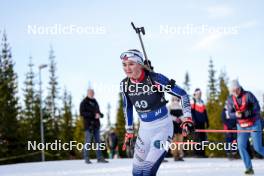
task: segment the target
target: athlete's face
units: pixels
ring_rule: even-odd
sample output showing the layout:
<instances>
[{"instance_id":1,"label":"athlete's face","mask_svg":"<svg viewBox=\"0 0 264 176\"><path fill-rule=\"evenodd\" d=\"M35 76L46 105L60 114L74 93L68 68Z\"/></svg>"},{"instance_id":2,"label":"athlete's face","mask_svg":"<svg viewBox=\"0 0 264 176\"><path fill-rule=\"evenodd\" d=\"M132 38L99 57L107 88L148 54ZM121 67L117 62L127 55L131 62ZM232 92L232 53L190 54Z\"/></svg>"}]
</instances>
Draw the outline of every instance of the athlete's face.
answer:
<instances>
[{"instance_id":1,"label":"athlete's face","mask_svg":"<svg viewBox=\"0 0 264 176\"><path fill-rule=\"evenodd\" d=\"M140 77L142 70L142 66L139 64L138 64L135 62L128 60L123 60L122 65L123 63L123 69L125 73L127 76L127 77L135 79L138 79Z\"/></svg>"}]
</instances>

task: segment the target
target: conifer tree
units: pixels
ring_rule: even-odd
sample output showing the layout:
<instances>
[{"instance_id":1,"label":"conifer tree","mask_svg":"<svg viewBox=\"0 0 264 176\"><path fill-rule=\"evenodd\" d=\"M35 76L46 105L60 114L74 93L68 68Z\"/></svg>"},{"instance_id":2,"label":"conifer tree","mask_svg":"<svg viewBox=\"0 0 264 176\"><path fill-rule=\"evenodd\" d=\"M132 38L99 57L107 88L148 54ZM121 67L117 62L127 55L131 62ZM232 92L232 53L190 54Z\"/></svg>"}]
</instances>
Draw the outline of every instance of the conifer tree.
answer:
<instances>
[{"instance_id":1,"label":"conifer tree","mask_svg":"<svg viewBox=\"0 0 264 176\"><path fill-rule=\"evenodd\" d=\"M215 100L216 102L217 96L217 82L216 77L215 73L216 75L216 70L215 70L212 58L209 61L209 71L208 69L209 74L208 89L209 93L208 91L208 100L212 102L212 104Z\"/></svg>"},{"instance_id":2,"label":"conifer tree","mask_svg":"<svg viewBox=\"0 0 264 176\"><path fill-rule=\"evenodd\" d=\"M28 63L29 70L26 74L26 78L24 84L25 88L23 89L24 93L24 105L22 118L20 121L21 124L24 124L21 127L26 140L33 140L36 132L33 129L33 127L34 123L33 122L35 118L35 115L34 106L36 94L35 89L35 84L34 80L35 76L33 70L33 66L34 66L32 62L32 57L30 57L29 60L29 65Z\"/></svg>"},{"instance_id":3,"label":"conifer tree","mask_svg":"<svg viewBox=\"0 0 264 176\"><path fill-rule=\"evenodd\" d=\"M124 141L123 141L125 133L125 120L123 110L123 106L122 106L123 104L121 94L120 92L119 96L118 107L116 119L116 132L119 140L118 141L119 155L120 157L124 157L126 152L122 151L122 146Z\"/></svg>"},{"instance_id":4,"label":"conifer tree","mask_svg":"<svg viewBox=\"0 0 264 176\"><path fill-rule=\"evenodd\" d=\"M60 121L59 113L59 109L57 105L57 102L59 98L59 93L58 82L56 74L57 68L55 60L56 57L55 57L53 48L51 46L49 53L49 62L50 60L49 67L49 75L48 90L48 94L45 101L44 116L45 122L45 127L46 141L53 142L53 141L58 139L59 137L59 119Z\"/></svg>"},{"instance_id":5,"label":"conifer tree","mask_svg":"<svg viewBox=\"0 0 264 176\"><path fill-rule=\"evenodd\" d=\"M60 134L61 132L60 138L63 142L68 143L70 143L70 141L73 141L73 124L72 107L72 98L70 94L68 93L66 89L64 91L62 103L63 105L61 117L60 130ZM70 155L70 151L65 151L64 153L68 158Z\"/></svg>"},{"instance_id":6,"label":"conifer tree","mask_svg":"<svg viewBox=\"0 0 264 176\"><path fill-rule=\"evenodd\" d=\"M12 58L11 48L7 40L7 36L4 31L1 45L0 62L0 139L1 143L0 148L0 156L2 157L13 156L18 154L22 152L21 145L20 137L17 129L19 129L18 117L20 108L19 107L17 92L18 92L17 75L14 70L14 62Z\"/></svg>"}]
</instances>

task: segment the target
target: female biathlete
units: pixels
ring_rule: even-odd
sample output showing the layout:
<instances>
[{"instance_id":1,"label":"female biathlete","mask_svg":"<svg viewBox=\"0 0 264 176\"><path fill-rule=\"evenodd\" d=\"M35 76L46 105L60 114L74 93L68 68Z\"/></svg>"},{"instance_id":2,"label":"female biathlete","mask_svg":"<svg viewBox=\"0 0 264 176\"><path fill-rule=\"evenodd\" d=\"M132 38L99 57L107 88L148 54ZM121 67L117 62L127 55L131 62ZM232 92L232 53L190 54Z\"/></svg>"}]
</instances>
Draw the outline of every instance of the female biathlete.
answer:
<instances>
[{"instance_id":1,"label":"female biathlete","mask_svg":"<svg viewBox=\"0 0 264 176\"><path fill-rule=\"evenodd\" d=\"M122 61L124 71L127 77L123 80L122 80L120 85L123 101L123 107L126 124L125 144L128 144L134 138L133 125L133 106L135 107L140 119L140 125L136 142L135 144L133 160L133 176L155 176L159 167L167 152L168 148L163 146L172 140L173 130L173 124L172 119L169 114L166 105L167 102L164 97L164 92L167 92L175 96L180 97L183 109L183 122L181 126L183 130L182 129L184 137L189 134L194 130L191 115L191 109L189 97L185 91L174 83L176 82L169 79L161 74L152 72L144 64L143 54L137 50L133 49L122 53L120 57Z\"/></svg>"}]
</instances>

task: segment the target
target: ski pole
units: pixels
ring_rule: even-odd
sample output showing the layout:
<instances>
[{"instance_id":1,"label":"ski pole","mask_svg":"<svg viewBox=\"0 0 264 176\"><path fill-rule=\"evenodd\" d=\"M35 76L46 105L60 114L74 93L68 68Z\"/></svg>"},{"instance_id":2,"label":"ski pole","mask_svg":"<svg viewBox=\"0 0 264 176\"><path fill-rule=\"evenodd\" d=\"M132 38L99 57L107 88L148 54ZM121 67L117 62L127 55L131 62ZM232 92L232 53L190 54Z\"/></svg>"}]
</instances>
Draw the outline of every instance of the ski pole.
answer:
<instances>
[{"instance_id":1,"label":"ski pole","mask_svg":"<svg viewBox=\"0 0 264 176\"><path fill-rule=\"evenodd\" d=\"M243 133L258 132L262 132L264 131L258 130L223 130L207 129L196 129L195 132L200 133Z\"/></svg>"},{"instance_id":2,"label":"ski pole","mask_svg":"<svg viewBox=\"0 0 264 176\"><path fill-rule=\"evenodd\" d=\"M143 52L145 58L148 66L148 69L151 70L150 68L152 67L150 65L149 62L145 49L141 35L141 32L144 36L145 35L145 31L144 27L135 27L134 23L132 21L131 24L133 28L138 35L140 42Z\"/></svg>"}]
</instances>

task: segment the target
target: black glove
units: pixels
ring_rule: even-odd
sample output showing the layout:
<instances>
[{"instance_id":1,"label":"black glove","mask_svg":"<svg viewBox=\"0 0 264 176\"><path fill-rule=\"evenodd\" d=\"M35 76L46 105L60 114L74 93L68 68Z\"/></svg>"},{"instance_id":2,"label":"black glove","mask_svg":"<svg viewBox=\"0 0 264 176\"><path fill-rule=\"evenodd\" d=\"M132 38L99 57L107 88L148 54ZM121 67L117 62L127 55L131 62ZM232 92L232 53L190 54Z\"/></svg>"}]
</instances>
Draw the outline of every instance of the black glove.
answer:
<instances>
[{"instance_id":1,"label":"black glove","mask_svg":"<svg viewBox=\"0 0 264 176\"><path fill-rule=\"evenodd\" d=\"M194 126L193 122L191 118L187 118L187 120L183 121L183 122L180 127L182 128L182 133L183 137L186 137L194 132L195 129Z\"/></svg>"},{"instance_id":2,"label":"black glove","mask_svg":"<svg viewBox=\"0 0 264 176\"><path fill-rule=\"evenodd\" d=\"M146 61L148 60L144 60L144 65L148 67L149 67L153 72L154 68L151 64L151 61L150 60Z\"/></svg>"},{"instance_id":3,"label":"black glove","mask_svg":"<svg viewBox=\"0 0 264 176\"><path fill-rule=\"evenodd\" d=\"M99 115L100 113L100 118L103 118L104 116L104 114L100 112Z\"/></svg>"}]
</instances>

